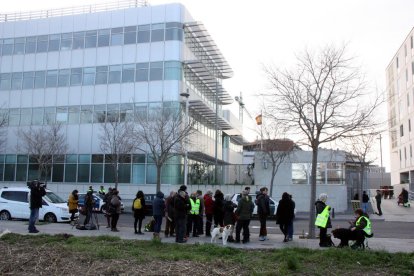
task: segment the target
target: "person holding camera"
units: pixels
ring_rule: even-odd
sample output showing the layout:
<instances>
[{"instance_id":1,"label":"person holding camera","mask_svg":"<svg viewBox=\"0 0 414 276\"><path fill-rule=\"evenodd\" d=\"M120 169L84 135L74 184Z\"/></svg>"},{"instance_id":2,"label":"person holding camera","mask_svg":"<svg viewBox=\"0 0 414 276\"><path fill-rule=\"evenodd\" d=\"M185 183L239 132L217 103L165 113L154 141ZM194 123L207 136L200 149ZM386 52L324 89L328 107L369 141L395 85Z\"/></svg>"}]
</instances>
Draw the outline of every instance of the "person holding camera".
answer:
<instances>
[{"instance_id":1,"label":"person holding camera","mask_svg":"<svg viewBox=\"0 0 414 276\"><path fill-rule=\"evenodd\" d=\"M39 181L35 180L28 185L30 189L30 213L29 224L28 229L29 233L37 233L40 231L35 228L35 223L39 216L39 208L42 208L42 198L46 193L45 189L45 185L42 185Z\"/></svg>"}]
</instances>

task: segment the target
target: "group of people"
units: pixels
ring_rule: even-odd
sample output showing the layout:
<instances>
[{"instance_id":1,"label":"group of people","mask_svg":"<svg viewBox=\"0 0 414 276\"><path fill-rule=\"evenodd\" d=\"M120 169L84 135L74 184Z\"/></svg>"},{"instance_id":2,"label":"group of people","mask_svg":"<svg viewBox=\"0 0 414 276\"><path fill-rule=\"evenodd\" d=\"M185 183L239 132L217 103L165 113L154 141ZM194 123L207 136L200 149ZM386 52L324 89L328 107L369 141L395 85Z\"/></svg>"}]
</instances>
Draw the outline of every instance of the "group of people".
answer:
<instances>
[{"instance_id":1,"label":"group of people","mask_svg":"<svg viewBox=\"0 0 414 276\"><path fill-rule=\"evenodd\" d=\"M110 187L107 193L102 185L98 193L103 196L103 200L105 204L103 209L107 222L107 228L111 228L111 231L118 232L117 225L118 220L121 213L121 200L118 190ZM89 188L85 196L83 204L80 210L85 216L83 223L83 227L87 227L87 229L94 229L94 224L93 217L92 217L95 206L95 200L93 195L94 191L91 185ZM79 192L75 189L70 193L68 200L68 204L69 212L71 215L70 220L73 225L79 208Z\"/></svg>"},{"instance_id":2,"label":"group of people","mask_svg":"<svg viewBox=\"0 0 414 276\"><path fill-rule=\"evenodd\" d=\"M347 228L339 228L332 231L333 235L341 240L340 247L348 246L348 240L355 240L355 242L352 246L353 249L361 247L366 237L372 237L371 222L367 213L363 211L363 209L359 208L354 211L355 216L355 220L349 222L351 225ZM332 246L332 241L327 233L327 229L332 227L330 216L331 207L328 205L326 203L328 197L326 193L320 194L318 199L315 203L316 213L317 216L315 221L315 225L320 229L319 236L320 241L319 244L320 247L328 247Z\"/></svg>"}]
</instances>

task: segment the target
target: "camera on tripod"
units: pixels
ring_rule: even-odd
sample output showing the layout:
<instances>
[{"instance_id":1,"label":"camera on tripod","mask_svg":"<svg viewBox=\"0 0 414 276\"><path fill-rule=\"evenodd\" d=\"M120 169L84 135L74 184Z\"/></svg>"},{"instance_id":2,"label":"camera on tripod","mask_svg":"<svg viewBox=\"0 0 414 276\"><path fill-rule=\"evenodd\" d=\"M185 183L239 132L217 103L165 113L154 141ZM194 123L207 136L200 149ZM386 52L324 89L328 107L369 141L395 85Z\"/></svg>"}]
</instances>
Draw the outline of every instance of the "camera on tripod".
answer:
<instances>
[{"instance_id":1,"label":"camera on tripod","mask_svg":"<svg viewBox=\"0 0 414 276\"><path fill-rule=\"evenodd\" d=\"M42 188L46 189L46 183L38 181L39 180L34 180L32 181L28 181L27 183L27 187L31 189L38 188Z\"/></svg>"}]
</instances>

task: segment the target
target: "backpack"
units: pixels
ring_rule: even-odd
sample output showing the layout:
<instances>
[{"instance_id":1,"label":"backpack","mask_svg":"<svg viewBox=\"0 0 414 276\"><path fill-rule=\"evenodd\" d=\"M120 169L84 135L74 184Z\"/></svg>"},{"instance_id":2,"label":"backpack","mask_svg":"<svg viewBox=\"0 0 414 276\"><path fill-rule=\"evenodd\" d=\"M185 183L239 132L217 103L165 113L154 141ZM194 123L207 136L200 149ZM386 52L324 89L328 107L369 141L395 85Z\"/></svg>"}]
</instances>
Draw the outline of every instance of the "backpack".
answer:
<instances>
[{"instance_id":1,"label":"backpack","mask_svg":"<svg viewBox=\"0 0 414 276\"><path fill-rule=\"evenodd\" d=\"M133 204L133 206L135 210L140 209L142 208L141 199L137 198L137 200L136 198Z\"/></svg>"}]
</instances>

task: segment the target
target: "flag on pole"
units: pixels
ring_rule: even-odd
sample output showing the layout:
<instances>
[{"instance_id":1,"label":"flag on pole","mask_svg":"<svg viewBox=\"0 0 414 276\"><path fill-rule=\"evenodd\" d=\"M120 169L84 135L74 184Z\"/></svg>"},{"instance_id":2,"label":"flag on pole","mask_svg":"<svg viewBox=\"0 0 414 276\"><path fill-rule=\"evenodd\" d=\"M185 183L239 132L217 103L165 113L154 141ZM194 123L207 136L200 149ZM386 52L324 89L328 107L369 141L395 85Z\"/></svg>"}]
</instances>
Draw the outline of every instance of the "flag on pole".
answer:
<instances>
[{"instance_id":1,"label":"flag on pole","mask_svg":"<svg viewBox=\"0 0 414 276\"><path fill-rule=\"evenodd\" d=\"M257 125L262 125L262 114L259 115L255 117L255 118Z\"/></svg>"}]
</instances>

